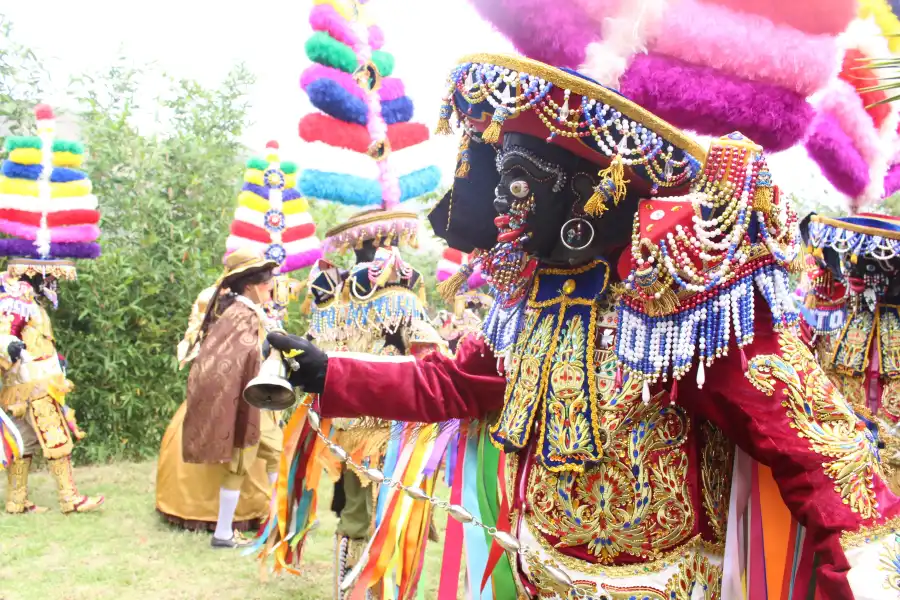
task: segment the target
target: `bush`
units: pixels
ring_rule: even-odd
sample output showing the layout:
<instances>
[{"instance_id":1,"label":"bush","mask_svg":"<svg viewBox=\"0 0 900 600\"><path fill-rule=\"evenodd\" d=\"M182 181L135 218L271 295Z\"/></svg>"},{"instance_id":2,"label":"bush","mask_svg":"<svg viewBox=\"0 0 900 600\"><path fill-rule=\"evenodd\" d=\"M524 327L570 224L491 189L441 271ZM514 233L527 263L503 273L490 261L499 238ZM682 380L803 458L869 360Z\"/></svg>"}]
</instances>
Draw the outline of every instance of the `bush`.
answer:
<instances>
[{"instance_id":1,"label":"bush","mask_svg":"<svg viewBox=\"0 0 900 600\"><path fill-rule=\"evenodd\" d=\"M94 461L155 457L164 428L184 396L186 374L177 370L174 350L184 331L192 303L198 292L220 276L222 255L246 153L238 141L245 122L244 92L253 80L243 68L235 69L218 89L207 89L192 81L170 82L166 97L159 98L158 114L168 116L158 124L165 135L140 134L133 125L138 97L148 74L120 63L101 76L80 78L74 86L80 105L79 123L88 154L86 164L102 209L102 258L79 264L79 281L60 286L60 308L53 316L60 351L67 356L77 388L70 400L89 436L77 449L79 458Z\"/></svg>"}]
</instances>

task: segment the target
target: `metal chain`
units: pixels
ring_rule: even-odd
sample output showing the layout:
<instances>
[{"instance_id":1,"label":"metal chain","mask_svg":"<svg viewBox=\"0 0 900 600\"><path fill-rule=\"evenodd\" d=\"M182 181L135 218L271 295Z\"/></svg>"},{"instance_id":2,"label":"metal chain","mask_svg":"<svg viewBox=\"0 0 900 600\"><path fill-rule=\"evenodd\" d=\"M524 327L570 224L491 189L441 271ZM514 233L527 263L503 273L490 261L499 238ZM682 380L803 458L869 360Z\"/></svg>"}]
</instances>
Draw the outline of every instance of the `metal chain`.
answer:
<instances>
[{"instance_id":1,"label":"metal chain","mask_svg":"<svg viewBox=\"0 0 900 600\"><path fill-rule=\"evenodd\" d=\"M307 418L310 426L317 434L337 460L346 465L359 475L377 484L402 491L414 500L430 502L433 506L443 509L453 518L462 524L471 524L482 529L496 541L505 551L525 557L534 552L526 547L512 534L487 525L477 518L461 504L453 504L440 498L431 496L418 487L404 485L401 481L386 477L380 469L359 465L351 459L348 452L328 438L321 430L321 418L307 398L301 404L308 407ZM607 596L595 596L583 589L576 588L568 574L554 565L543 564L544 573L550 578L553 590L569 598L581 598L587 600L608 600ZM355 582L368 558L368 547L355 567L344 579L341 584L342 592L348 591Z\"/></svg>"}]
</instances>

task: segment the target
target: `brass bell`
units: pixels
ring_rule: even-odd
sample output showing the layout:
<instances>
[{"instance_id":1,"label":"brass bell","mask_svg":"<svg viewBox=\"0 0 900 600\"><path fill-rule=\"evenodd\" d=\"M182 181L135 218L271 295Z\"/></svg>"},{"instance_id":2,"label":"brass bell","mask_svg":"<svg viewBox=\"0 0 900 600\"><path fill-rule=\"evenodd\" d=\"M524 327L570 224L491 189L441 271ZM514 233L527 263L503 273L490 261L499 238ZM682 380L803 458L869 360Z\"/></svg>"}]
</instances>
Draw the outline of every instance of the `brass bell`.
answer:
<instances>
[{"instance_id":1,"label":"brass bell","mask_svg":"<svg viewBox=\"0 0 900 600\"><path fill-rule=\"evenodd\" d=\"M280 411L291 407L295 401L295 393L287 378L287 374L281 352L273 348L263 363L257 376L248 383L243 392L243 397L246 402L255 407L266 410Z\"/></svg>"}]
</instances>

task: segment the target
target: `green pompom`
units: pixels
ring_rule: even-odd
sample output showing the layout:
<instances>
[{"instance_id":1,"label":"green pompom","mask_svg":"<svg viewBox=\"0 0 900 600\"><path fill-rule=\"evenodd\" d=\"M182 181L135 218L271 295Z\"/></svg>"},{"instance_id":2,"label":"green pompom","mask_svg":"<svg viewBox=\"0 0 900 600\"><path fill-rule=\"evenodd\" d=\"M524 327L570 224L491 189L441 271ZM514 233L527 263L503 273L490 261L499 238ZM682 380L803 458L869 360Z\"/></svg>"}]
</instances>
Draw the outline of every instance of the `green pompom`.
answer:
<instances>
[{"instance_id":1,"label":"green pompom","mask_svg":"<svg viewBox=\"0 0 900 600\"><path fill-rule=\"evenodd\" d=\"M265 171L268 166L268 162L262 159L257 157L253 157L247 161L246 166L249 169L256 169L261 171Z\"/></svg>"},{"instance_id":2,"label":"green pompom","mask_svg":"<svg viewBox=\"0 0 900 600\"><path fill-rule=\"evenodd\" d=\"M354 50L345 44L334 39L326 32L316 32L310 37L305 46L306 54L311 61L338 69L347 73L354 73L360 64ZM389 53L375 50L372 54L372 58L381 76L390 76L394 67L394 57Z\"/></svg>"},{"instance_id":3,"label":"green pompom","mask_svg":"<svg viewBox=\"0 0 900 600\"><path fill-rule=\"evenodd\" d=\"M40 138L36 136L11 136L5 139L5 148L8 153L16 149L27 148L42 149L42 142Z\"/></svg>"},{"instance_id":4,"label":"green pompom","mask_svg":"<svg viewBox=\"0 0 900 600\"><path fill-rule=\"evenodd\" d=\"M81 142L64 140L54 140L52 148L53 152L68 152L74 154L80 155L84 153L84 146Z\"/></svg>"},{"instance_id":5,"label":"green pompom","mask_svg":"<svg viewBox=\"0 0 900 600\"><path fill-rule=\"evenodd\" d=\"M284 174L293 174L297 172L297 167L296 163L287 161L289 162L281 162L281 169Z\"/></svg>"},{"instance_id":6,"label":"green pompom","mask_svg":"<svg viewBox=\"0 0 900 600\"><path fill-rule=\"evenodd\" d=\"M382 77L387 77L392 74L395 64L395 59L391 53L378 50L372 52L372 58Z\"/></svg>"}]
</instances>

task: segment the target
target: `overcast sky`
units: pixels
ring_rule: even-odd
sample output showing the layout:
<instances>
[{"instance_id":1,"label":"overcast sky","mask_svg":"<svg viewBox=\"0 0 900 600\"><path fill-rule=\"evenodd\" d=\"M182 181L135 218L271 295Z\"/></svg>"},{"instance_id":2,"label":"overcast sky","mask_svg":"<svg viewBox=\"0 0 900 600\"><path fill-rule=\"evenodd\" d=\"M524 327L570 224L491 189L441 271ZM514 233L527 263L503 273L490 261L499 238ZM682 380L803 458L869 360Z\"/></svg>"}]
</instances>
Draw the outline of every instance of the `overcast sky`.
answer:
<instances>
[{"instance_id":1,"label":"overcast sky","mask_svg":"<svg viewBox=\"0 0 900 600\"><path fill-rule=\"evenodd\" d=\"M277 138L282 146L284 158L303 162L303 146L297 135L298 119L311 109L298 85L300 74L308 64L303 47L311 32L307 19L312 2L301 0L269 0L263 3L232 0L154 0L150 2L124 2L120 0L43 0L39 2L6 2L1 10L13 21L15 37L40 54L52 75L54 93L46 100L55 105L65 105L64 89L69 76L106 67L121 53L139 65L150 63L175 76L193 78L210 85L218 83L235 63L243 61L258 79L251 93L251 122L244 142L260 150L267 140ZM385 48L396 56L395 75L403 79L416 107L416 120L435 125L445 78L460 56L474 52L512 52L511 45L478 17L465 0L371 0L369 5L385 33ZM838 198L801 148L780 155L772 164L776 182L795 194L835 202ZM429 148L447 178L451 176L457 141L439 137Z\"/></svg>"}]
</instances>

